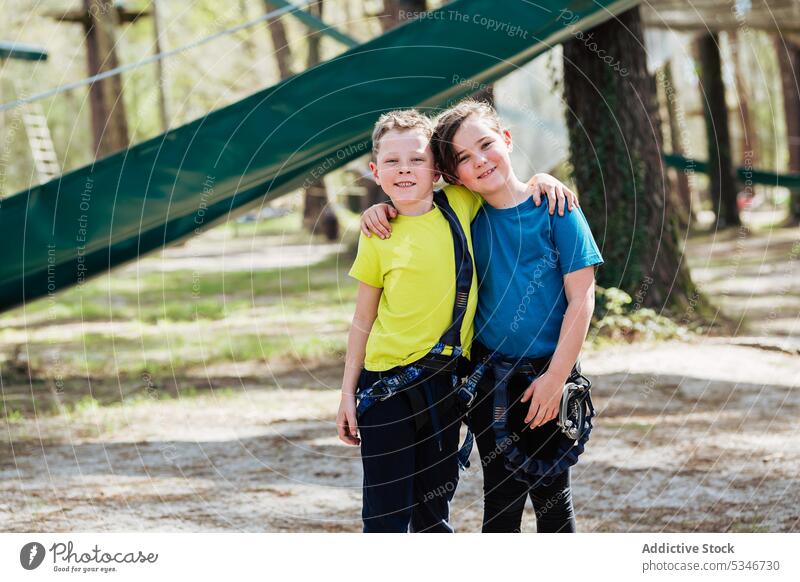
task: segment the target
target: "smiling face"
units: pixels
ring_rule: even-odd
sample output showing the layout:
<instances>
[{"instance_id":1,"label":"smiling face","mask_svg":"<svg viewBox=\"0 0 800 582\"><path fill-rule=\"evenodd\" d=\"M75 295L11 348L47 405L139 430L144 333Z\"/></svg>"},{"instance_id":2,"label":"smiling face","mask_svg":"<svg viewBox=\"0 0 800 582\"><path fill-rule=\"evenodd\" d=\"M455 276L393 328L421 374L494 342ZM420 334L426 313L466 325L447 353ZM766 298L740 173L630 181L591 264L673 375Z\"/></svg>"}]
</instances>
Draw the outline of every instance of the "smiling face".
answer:
<instances>
[{"instance_id":1,"label":"smiling face","mask_svg":"<svg viewBox=\"0 0 800 582\"><path fill-rule=\"evenodd\" d=\"M414 202L431 198L434 184L439 177L435 168L429 137L422 131L414 129L395 129L387 132L381 137L374 163L370 163L370 168L376 181L396 205L410 202Z\"/></svg>"},{"instance_id":2,"label":"smiling face","mask_svg":"<svg viewBox=\"0 0 800 582\"><path fill-rule=\"evenodd\" d=\"M460 183L474 192L489 195L501 191L514 176L509 154L512 148L511 133L507 130L503 130L499 133L492 125L480 116L473 114L466 118L453 136L451 145L455 160L455 176Z\"/></svg>"}]
</instances>

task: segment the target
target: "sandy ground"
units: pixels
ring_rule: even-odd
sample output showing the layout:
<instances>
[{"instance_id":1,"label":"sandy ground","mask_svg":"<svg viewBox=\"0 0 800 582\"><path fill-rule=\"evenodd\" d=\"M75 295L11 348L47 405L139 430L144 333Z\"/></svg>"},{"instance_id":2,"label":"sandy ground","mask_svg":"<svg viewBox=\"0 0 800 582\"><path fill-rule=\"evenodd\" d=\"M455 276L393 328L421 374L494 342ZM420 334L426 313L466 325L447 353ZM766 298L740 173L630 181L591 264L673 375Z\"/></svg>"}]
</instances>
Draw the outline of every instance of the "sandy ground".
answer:
<instances>
[{"instance_id":1,"label":"sandy ground","mask_svg":"<svg viewBox=\"0 0 800 582\"><path fill-rule=\"evenodd\" d=\"M594 398L599 414L590 444L573 473L574 499L580 531L800 531L800 360L797 341L800 309L800 229L789 229L757 237L731 235L694 242L690 254L694 279L739 324L734 337L605 347L584 354L584 372L594 380ZM177 399L154 399L0 424L0 531L359 531L361 467L357 449L339 444L334 427L341 367L335 361L313 369L267 368L261 363L245 361L206 374L228 377L235 390ZM480 468L475 451L472 468L464 473L453 505L453 522L459 531L479 531L482 509ZM167 270L218 262L213 242L200 239L141 263L142 269ZM309 251L299 248L254 260L252 246L227 250L240 256L235 268L275 268L277 263L308 261ZM525 531L536 531L530 508L523 523ZM131 323L117 322L121 334ZM333 244L321 254L337 252Z\"/></svg>"},{"instance_id":2,"label":"sandy ground","mask_svg":"<svg viewBox=\"0 0 800 582\"><path fill-rule=\"evenodd\" d=\"M0 522L3 531L359 531L361 469L357 450L338 443L332 418L339 397L333 388L296 388L296 377L279 377L273 386L244 386L240 392L222 397L207 396L98 409L79 418L48 417L37 423L12 425L0 451ZM619 346L588 354L583 369L594 379L598 421L589 447L572 474L575 504L581 531L797 531L800 526L800 431L799 358L783 353L730 345L721 340L699 340L695 343ZM482 507L480 472L475 451L473 468L463 474L453 508L453 522L460 531L479 531ZM305 376L308 384L335 386L339 370L331 366ZM531 509L524 522L525 530L536 530Z\"/></svg>"}]
</instances>

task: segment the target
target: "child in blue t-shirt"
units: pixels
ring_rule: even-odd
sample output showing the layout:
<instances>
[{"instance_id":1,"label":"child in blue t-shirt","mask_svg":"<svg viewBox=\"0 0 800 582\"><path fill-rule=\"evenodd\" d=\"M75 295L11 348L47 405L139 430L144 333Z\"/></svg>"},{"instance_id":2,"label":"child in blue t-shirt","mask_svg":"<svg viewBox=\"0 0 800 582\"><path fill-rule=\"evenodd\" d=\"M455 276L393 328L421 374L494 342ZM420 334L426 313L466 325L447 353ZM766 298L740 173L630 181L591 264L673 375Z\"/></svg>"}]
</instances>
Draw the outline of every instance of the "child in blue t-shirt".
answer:
<instances>
[{"instance_id":1,"label":"child in blue t-shirt","mask_svg":"<svg viewBox=\"0 0 800 582\"><path fill-rule=\"evenodd\" d=\"M439 171L448 182L463 185L482 196L486 202L472 224L476 269L480 283L472 361L491 354L534 362L545 370L531 383L521 374L508 380L508 423L517 447L530 457L546 459L555 455L562 438L556 420L565 383L574 373L594 308L594 268L603 261L583 213L577 208L560 218L549 214L545 206L537 207L526 194L527 185L517 178L510 163L511 133L502 127L494 109L484 103L465 101L439 115L432 143ZM503 454L498 454L493 425L493 393L497 379L487 372L478 386L478 396L470 412L471 427L476 436L484 473L484 509L483 532L518 532L526 500L530 496L537 516L537 531L575 532L575 523L568 469L553 478L531 484L509 469Z\"/></svg>"}]
</instances>

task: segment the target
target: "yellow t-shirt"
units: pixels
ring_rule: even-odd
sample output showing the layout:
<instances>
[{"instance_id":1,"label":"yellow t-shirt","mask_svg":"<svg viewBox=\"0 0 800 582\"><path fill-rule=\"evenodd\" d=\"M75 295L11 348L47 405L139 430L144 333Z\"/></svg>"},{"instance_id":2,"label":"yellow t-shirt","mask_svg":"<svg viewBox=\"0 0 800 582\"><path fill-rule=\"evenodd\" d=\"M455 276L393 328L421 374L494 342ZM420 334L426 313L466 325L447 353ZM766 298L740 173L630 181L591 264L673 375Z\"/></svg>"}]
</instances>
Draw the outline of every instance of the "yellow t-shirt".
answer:
<instances>
[{"instance_id":1,"label":"yellow t-shirt","mask_svg":"<svg viewBox=\"0 0 800 582\"><path fill-rule=\"evenodd\" d=\"M427 354L440 339L451 323L456 285L453 239L449 224L439 209L435 207L422 216L397 216L392 222L391 238L383 240L375 236L368 238L362 233L359 242L357 256L349 274L356 279L371 286L383 289L379 303L378 312L366 345L365 368L371 371L384 371L397 366L410 364ZM470 224L482 204L481 197L462 187L448 186L444 191L465 232L470 252L473 256ZM466 311L461 328L461 339L464 353L468 358L473 336L473 321L477 304L477 278L473 269L473 279Z\"/></svg>"}]
</instances>

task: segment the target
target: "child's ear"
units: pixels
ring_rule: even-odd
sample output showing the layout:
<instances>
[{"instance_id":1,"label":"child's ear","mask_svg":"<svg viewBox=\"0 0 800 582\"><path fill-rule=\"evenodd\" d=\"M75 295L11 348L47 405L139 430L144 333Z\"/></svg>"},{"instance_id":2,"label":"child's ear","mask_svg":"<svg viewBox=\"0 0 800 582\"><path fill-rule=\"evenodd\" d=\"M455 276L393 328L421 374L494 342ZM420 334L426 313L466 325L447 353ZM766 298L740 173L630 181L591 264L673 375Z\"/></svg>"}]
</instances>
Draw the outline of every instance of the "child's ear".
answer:
<instances>
[{"instance_id":1,"label":"child's ear","mask_svg":"<svg viewBox=\"0 0 800 582\"><path fill-rule=\"evenodd\" d=\"M510 153L513 149L513 143L512 136L511 132L507 129L503 129L502 132L503 139Z\"/></svg>"},{"instance_id":2,"label":"child's ear","mask_svg":"<svg viewBox=\"0 0 800 582\"><path fill-rule=\"evenodd\" d=\"M369 167L373 175L374 181L375 179L376 184L380 186L380 180L379 178L377 165L373 162L369 162Z\"/></svg>"}]
</instances>

